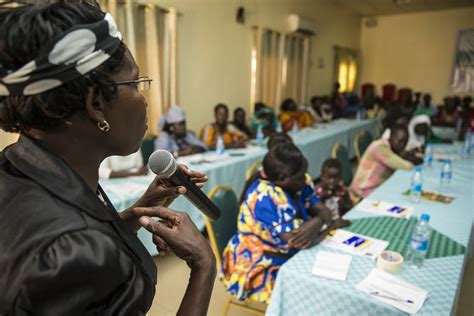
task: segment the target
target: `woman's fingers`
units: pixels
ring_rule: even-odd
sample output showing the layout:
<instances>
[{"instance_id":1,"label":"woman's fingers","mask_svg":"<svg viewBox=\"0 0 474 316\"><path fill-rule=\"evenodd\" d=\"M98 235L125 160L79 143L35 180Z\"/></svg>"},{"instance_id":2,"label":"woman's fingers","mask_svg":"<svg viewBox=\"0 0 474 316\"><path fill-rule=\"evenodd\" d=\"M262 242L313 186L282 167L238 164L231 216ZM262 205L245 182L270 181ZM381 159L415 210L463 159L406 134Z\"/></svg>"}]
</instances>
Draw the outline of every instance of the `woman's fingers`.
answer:
<instances>
[{"instance_id":1,"label":"woman's fingers","mask_svg":"<svg viewBox=\"0 0 474 316\"><path fill-rule=\"evenodd\" d=\"M186 190L183 186L169 187L159 186L156 191L157 195L164 197L167 197L176 196L180 194L184 194L186 191Z\"/></svg>"},{"instance_id":2,"label":"woman's fingers","mask_svg":"<svg viewBox=\"0 0 474 316\"><path fill-rule=\"evenodd\" d=\"M191 180L191 181L201 183L199 182L204 182L208 181L208 177L203 173L199 171L195 171L188 168L186 165L182 164L178 164L178 166L182 172L186 174Z\"/></svg>"},{"instance_id":3,"label":"woman's fingers","mask_svg":"<svg viewBox=\"0 0 474 316\"><path fill-rule=\"evenodd\" d=\"M147 217L159 217L170 222L174 224L179 221L179 217L177 213L165 207L158 206L156 207L134 207L133 211L135 215L140 217L140 224L146 228L143 224L146 223L148 224L147 219L155 222Z\"/></svg>"},{"instance_id":4,"label":"woman's fingers","mask_svg":"<svg viewBox=\"0 0 474 316\"><path fill-rule=\"evenodd\" d=\"M170 250L168 244L160 237L154 234L152 239L154 244L156 245L159 252L159 256L161 257L165 257L169 255L170 254Z\"/></svg>"},{"instance_id":5,"label":"woman's fingers","mask_svg":"<svg viewBox=\"0 0 474 316\"><path fill-rule=\"evenodd\" d=\"M297 245L301 246L311 240L310 239L310 238L304 230L303 230L298 229L294 231L294 237L292 237L289 241L292 245L299 246Z\"/></svg>"}]
</instances>

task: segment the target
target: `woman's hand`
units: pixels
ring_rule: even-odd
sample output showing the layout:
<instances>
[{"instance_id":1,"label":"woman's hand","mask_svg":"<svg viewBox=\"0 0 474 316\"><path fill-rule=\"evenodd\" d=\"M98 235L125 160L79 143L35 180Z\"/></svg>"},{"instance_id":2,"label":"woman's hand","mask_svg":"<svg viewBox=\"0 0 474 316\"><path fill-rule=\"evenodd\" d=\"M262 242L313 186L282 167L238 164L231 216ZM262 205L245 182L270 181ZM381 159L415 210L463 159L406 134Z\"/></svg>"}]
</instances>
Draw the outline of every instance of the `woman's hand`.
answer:
<instances>
[{"instance_id":1,"label":"woman's hand","mask_svg":"<svg viewBox=\"0 0 474 316\"><path fill-rule=\"evenodd\" d=\"M191 270L191 274L187 288L179 308L176 315L190 315L203 316L207 314L209 304L216 275L216 261L208 242L204 238L186 213L176 212L163 207L156 207L152 208L136 208L135 213L141 215L139 222L142 226L153 234L155 243L158 240L158 249L161 251L171 250L180 258L186 261ZM162 222L151 219L150 216L158 216L163 220Z\"/></svg>"},{"instance_id":2,"label":"woman's hand","mask_svg":"<svg viewBox=\"0 0 474 316\"><path fill-rule=\"evenodd\" d=\"M141 227L138 221L140 217L134 212L134 208L139 207L153 207L160 206L167 207L180 195L186 193L186 188L181 186L172 186L165 178L164 180L157 175L140 199L131 207L118 214L128 225L136 233ZM208 179L206 175L200 172L191 170L186 166L182 164L178 164L178 166L182 172L186 174L198 187L202 188L204 184Z\"/></svg>"},{"instance_id":3,"label":"woman's hand","mask_svg":"<svg viewBox=\"0 0 474 316\"><path fill-rule=\"evenodd\" d=\"M191 220L187 213L173 211L164 207L154 207L152 208L135 208L134 210L136 215L140 216L139 221L140 225L153 234L155 243L157 244L159 250L167 252L172 251L180 258L185 261L191 269L198 269L215 270L215 258L208 242L202 235ZM149 217L160 217L163 221L155 221Z\"/></svg>"},{"instance_id":4,"label":"woman's hand","mask_svg":"<svg viewBox=\"0 0 474 316\"><path fill-rule=\"evenodd\" d=\"M189 177L191 181L195 183L200 189L201 188L205 185L203 184L208 181L208 177L203 173L198 171L190 170L186 165L182 164L178 164L179 169Z\"/></svg>"},{"instance_id":5,"label":"woman's hand","mask_svg":"<svg viewBox=\"0 0 474 316\"><path fill-rule=\"evenodd\" d=\"M302 226L295 230L289 233L290 237L288 241L289 246L299 249L304 249L314 245L320 231L323 226L323 221L318 217L313 217L302 225Z\"/></svg>"},{"instance_id":6,"label":"woman's hand","mask_svg":"<svg viewBox=\"0 0 474 316\"><path fill-rule=\"evenodd\" d=\"M156 176L154 180L140 199L135 203L133 207L148 207L161 206L168 207L180 194L184 194L186 192L186 188L181 186L172 186L166 179ZM208 179L204 173L196 171L190 170L186 165L178 164L179 169L186 175L200 188L202 188L204 184Z\"/></svg>"}]
</instances>

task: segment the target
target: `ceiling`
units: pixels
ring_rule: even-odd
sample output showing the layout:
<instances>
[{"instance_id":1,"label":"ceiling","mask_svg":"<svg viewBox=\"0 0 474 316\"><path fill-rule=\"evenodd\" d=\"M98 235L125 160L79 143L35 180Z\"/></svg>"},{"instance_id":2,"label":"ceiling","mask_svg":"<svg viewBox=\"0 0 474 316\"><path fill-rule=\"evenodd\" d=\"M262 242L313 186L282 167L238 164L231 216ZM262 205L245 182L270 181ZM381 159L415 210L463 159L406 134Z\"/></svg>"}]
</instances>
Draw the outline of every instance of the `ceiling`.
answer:
<instances>
[{"instance_id":1,"label":"ceiling","mask_svg":"<svg viewBox=\"0 0 474 316\"><path fill-rule=\"evenodd\" d=\"M400 14L412 12L430 11L464 7L469 6L474 6L474 0L335 0L336 3L347 8L348 9L356 12L362 16L391 15L396 14Z\"/></svg>"}]
</instances>

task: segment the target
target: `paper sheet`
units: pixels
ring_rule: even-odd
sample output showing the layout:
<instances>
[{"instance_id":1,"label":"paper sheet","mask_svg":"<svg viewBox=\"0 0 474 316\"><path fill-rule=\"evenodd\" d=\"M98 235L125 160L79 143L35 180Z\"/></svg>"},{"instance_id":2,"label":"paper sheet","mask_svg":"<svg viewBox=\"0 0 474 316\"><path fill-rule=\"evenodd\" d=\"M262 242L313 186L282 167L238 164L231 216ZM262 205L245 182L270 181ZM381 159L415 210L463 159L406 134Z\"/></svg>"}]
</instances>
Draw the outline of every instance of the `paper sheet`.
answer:
<instances>
[{"instance_id":1,"label":"paper sheet","mask_svg":"<svg viewBox=\"0 0 474 316\"><path fill-rule=\"evenodd\" d=\"M343 251L352 255L355 255L367 257L373 260L382 252L386 249L389 243L386 241L377 239L363 235L354 233L340 229L331 232L320 244L329 248L338 250Z\"/></svg>"},{"instance_id":2,"label":"paper sheet","mask_svg":"<svg viewBox=\"0 0 474 316\"><path fill-rule=\"evenodd\" d=\"M365 279L360 282L356 287L357 289L370 295L374 298L380 301L395 307L409 314L415 314L423 306L428 294L427 290L417 287L401 279L390 274L374 268ZM370 294L372 293L379 293L377 294Z\"/></svg>"},{"instance_id":3,"label":"paper sheet","mask_svg":"<svg viewBox=\"0 0 474 316\"><path fill-rule=\"evenodd\" d=\"M198 154L187 156L182 157L178 157L177 161L180 163L187 165L211 163L228 159L230 158L230 155L226 153L222 154L222 155L214 153L209 153L205 154Z\"/></svg>"},{"instance_id":4,"label":"paper sheet","mask_svg":"<svg viewBox=\"0 0 474 316\"><path fill-rule=\"evenodd\" d=\"M363 201L358 204L355 208L360 211L368 213L394 217L401 218L409 218L413 212L413 208L394 204L388 202L377 200L368 199L364 199Z\"/></svg>"},{"instance_id":5,"label":"paper sheet","mask_svg":"<svg viewBox=\"0 0 474 316\"><path fill-rule=\"evenodd\" d=\"M342 281L346 280L352 259L352 256L348 255L341 254L328 252L324 251L319 251L316 255L315 263L312 270L312 274L318 276Z\"/></svg>"},{"instance_id":6,"label":"paper sheet","mask_svg":"<svg viewBox=\"0 0 474 316\"><path fill-rule=\"evenodd\" d=\"M457 153L442 151L436 151L434 152L433 153L433 160L437 160L442 161L446 160L457 161L461 160L461 156Z\"/></svg>"}]
</instances>

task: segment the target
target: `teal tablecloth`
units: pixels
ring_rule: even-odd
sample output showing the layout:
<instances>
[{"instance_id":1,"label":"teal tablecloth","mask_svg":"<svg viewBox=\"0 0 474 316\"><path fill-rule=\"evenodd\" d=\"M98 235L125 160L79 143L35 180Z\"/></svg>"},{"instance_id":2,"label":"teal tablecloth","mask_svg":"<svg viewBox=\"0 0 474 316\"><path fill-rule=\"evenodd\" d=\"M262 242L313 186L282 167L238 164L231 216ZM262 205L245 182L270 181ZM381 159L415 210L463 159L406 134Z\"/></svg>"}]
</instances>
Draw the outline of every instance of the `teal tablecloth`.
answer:
<instances>
[{"instance_id":1,"label":"teal tablecloth","mask_svg":"<svg viewBox=\"0 0 474 316\"><path fill-rule=\"evenodd\" d=\"M356 284L363 280L375 265L371 260L361 257L353 257L347 281L343 282L312 276L311 271L317 252L321 250L332 251L322 246L317 246L300 252L283 265L279 272L269 306L266 315L398 315L403 313L355 289ZM449 191L457 198L449 204L424 201L418 204L413 204L410 199L402 194L410 185L411 172L399 171L371 194L370 198L415 207L414 216L418 217L422 213L430 214L430 225L436 230L472 251L472 232L474 209L473 201L474 187L474 156L453 163L453 178ZM455 315L458 296L466 259L465 254L445 257L425 260L423 267L418 270L405 266L399 276L405 280L429 291L429 297L417 315ZM431 168L424 168L424 189L439 190L439 175L442 164L436 161ZM371 214L353 210L346 216L351 219L373 217ZM434 149L460 151L460 145L437 145Z\"/></svg>"},{"instance_id":2,"label":"teal tablecloth","mask_svg":"<svg viewBox=\"0 0 474 316\"><path fill-rule=\"evenodd\" d=\"M365 129L374 135L377 127L377 120L351 120L341 119L315 128L302 130L294 136L294 141L309 160L309 173L314 177L319 176L321 166L325 159L330 158L332 147L337 143L341 143L348 148L351 157L355 157L353 142L356 134ZM245 182L245 173L255 161L261 160L267 151L266 147L253 147L248 149L230 150L229 153L241 153L243 156L232 156L225 160L212 163L198 164L189 164L190 168L205 172L209 178L208 182L203 189L207 194L215 185L231 185L239 196ZM152 175L145 177L136 177L124 179L99 180L102 186L115 207L119 211L131 206L143 193L153 179ZM198 228L202 230L204 226L204 217L196 208L183 197L179 197L170 207L173 209L187 212ZM151 239L151 235L143 229L138 232L139 237L152 256L157 254L156 248Z\"/></svg>"},{"instance_id":3,"label":"teal tablecloth","mask_svg":"<svg viewBox=\"0 0 474 316\"><path fill-rule=\"evenodd\" d=\"M440 137L441 138L449 139L454 140L452 141L458 140L459 132L455 127L449 127L433 126L432 129L436 136Z\"/></svg>"}]
</instances>

